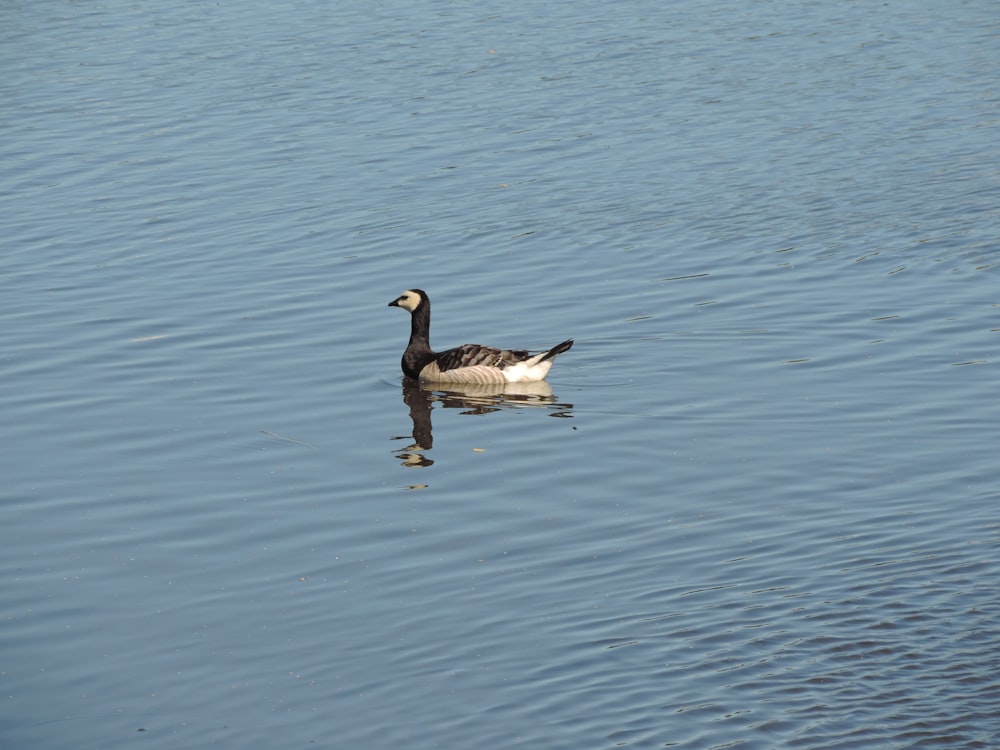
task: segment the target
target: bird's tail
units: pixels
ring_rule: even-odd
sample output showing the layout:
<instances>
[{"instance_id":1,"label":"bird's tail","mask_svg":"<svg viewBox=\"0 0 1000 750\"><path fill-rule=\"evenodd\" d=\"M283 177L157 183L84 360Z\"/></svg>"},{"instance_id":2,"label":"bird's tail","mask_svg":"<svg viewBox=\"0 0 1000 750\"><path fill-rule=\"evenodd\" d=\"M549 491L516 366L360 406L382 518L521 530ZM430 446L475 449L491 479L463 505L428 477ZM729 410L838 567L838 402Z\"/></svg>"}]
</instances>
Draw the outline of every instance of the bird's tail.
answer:
<instances>
[{"instance_id":1,"label":"bird's tail","mask_svg":"<svg viewBox=\"0 0 1000 750\"><path fill-rule=\"evenodd\" d=\"M574 339L569 339L553 347L542 355L539 361L545 361L551 359L560 354L570 349L574 343Z\"/></svg>"}]
</instances>

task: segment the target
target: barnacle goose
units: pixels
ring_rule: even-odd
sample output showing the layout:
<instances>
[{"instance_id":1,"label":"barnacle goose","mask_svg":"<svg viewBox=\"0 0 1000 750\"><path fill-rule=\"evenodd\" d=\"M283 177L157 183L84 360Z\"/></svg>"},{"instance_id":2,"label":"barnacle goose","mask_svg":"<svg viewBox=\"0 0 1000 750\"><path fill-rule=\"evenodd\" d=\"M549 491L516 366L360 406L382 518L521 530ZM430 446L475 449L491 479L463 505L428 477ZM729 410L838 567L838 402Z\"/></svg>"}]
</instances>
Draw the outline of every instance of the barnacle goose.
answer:
<instances>
[{"instance_id":1,"label":"barnacle goose","mask_svg":"<svg viewBox=\"0 0 1000 750\"><path fill-rule=\"evenodd\" d=\"M401 361L402 371L406 376L424 382L441 383L488 384L531 382L544 380L556 356L570 349L574 342L571 338L542 353L534 354L524 350L508 350L473 344L466 344L440 352L433 352L429 343L430 311L431 305L427 293L419 289L409 289L387 305L405 309L411 313L411 332L408 344Z\"/></svg>"}]
</instances>

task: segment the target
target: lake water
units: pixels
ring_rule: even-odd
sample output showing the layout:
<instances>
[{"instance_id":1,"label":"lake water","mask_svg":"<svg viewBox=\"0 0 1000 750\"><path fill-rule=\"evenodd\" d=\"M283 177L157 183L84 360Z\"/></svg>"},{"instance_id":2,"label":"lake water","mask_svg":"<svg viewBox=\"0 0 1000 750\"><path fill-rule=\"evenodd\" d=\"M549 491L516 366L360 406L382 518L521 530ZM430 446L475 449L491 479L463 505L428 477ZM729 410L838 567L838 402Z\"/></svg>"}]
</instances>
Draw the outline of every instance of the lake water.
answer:
<instances>
[{"instance_id":1,"label":"lake water","mask_svg":"<svg viewBox=\"0 0 1000 750\"><path fill-rule=\"evenodd\" d=\"M366 748L997 748L1000 732L1000 7L994 1L883 3L641 2L489 5L441 2L62 2L0 5L0 230L0 408L7 434L0 452L0 746L11 748L351 747ZM397 364L409 331L406 314L385 304L411 286L434 298L433 343L441 348L469 341L539 349L575 337L542 388L520 393L449 393L404 387Z\"/></svg>"}]
</instances>

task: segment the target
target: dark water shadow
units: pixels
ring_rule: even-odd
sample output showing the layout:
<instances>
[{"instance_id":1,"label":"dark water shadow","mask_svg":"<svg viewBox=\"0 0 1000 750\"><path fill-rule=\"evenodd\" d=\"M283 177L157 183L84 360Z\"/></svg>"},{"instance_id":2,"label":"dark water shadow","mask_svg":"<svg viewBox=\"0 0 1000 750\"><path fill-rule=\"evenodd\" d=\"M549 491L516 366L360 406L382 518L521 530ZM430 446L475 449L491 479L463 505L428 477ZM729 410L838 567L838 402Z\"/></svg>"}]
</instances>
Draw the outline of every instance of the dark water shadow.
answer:
<instances>
[{"instance_id":1,"label":"dark water shadow","mask_svg":"<svg viewBox=\"0 0 1000 750\"><path fill-rule=\"evenodd\" d=\"M559 402L547 382L474 385L449 384L448 388L424 386L410 378L404 378L402 385L403 402L407 405L412 425L412 436L395 436L392 440L404 440L412 437L412 443L401 449L394 450L393 454L407 467L426 467L435 463L427 454L433 447L432 410L436 407L461 409L464 415L483 415L508 409L539 408L548 410L548 416L559 418L572 418L573 404Z\"/></svg>"}]
</instances>

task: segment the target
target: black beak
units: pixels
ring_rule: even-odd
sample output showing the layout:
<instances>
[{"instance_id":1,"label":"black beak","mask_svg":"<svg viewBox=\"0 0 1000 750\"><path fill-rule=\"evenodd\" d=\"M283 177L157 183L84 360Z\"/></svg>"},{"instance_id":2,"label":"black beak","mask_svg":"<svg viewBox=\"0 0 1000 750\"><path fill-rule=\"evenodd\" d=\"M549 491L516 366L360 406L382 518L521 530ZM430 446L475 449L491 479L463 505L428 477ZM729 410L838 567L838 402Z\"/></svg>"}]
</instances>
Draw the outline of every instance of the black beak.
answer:
<instances>
[{"instance_id":1,"label":"black beak","mask_svg":"<svg viewBox=\"0 0 1000 750\"><path fill-rule=\"evenodd\" d=\"M399 300L398 298L394 300L390 302L389 302L387 306L399 306Z\"/></svg>"}]
</instances>

